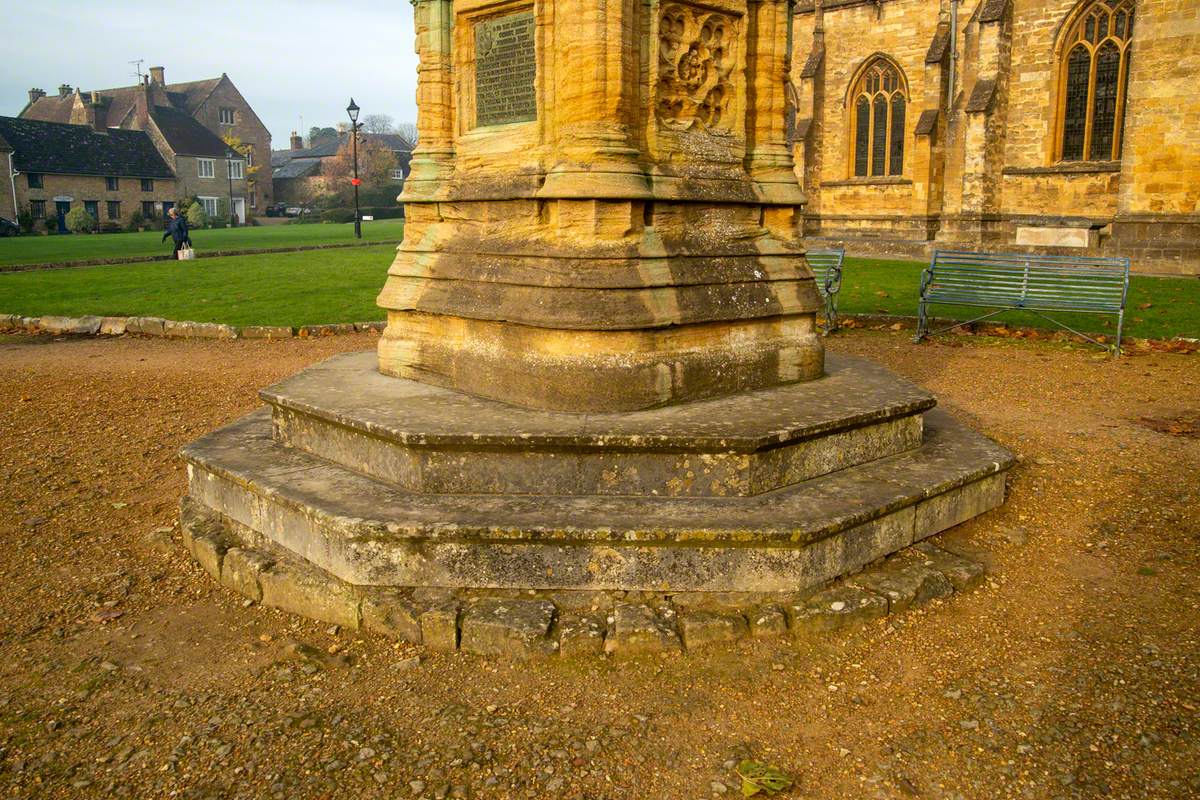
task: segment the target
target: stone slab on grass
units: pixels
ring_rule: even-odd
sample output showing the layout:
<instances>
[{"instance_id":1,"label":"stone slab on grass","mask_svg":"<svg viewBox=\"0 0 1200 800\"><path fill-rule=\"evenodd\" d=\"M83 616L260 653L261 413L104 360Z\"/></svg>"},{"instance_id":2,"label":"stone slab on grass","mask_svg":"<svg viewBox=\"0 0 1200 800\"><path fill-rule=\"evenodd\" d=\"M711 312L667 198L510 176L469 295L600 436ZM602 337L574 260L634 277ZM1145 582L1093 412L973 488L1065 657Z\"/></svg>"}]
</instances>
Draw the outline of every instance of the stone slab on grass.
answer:
<instances>
[{"instance_id":1,"label":"stone slab on grass","mask_svg":"<svg viewBox=\"0 0 1200 800\"><path fill-rule=\"evenodd\" d=\"M365 590L361 605L362 622L364 629L398 639L419 644L422 640L420 613L416 604L402 591L388 588L371 587Z\"/></svg>"},{"instance_id":2,"label":"stone slab on grass","mask_svg":"<svg viewBox=\"0 0 1200 800\"><path fill-rule=\"evenodd\" d=\"M680 616L680 626L684 646L690 651L714 644L734 642L748 635L748 625L745 617L738 613L696 609L690 609Z\"/></svg>"},{"instance_id":3,"label":"stone slab on grass","mask_svg":"<svg viewBox=\"0 0 1200 800\"><path fill-rule=\"evenodd\" d=\"M350 586L325 571L306 562L289 559L277 561L270 569L259 574L259 581L262 591L261 604L352 629L359 628L359 601Z\"/></svg>"},{"instance_id":4,"label":"stone slab on grass","mask_svg":"<svg viewBox=\"0 0 1200 800\"><path fill-rule=\"evenodd\" d=\"M102 318L101 325L99 331L101 335L121 336L127 332L128 321L126 317L113 317L110 316Z\"/></svg>"},{"instance_id":5,"label":"stone slab on grass","mask_svg":"<svg viewBox=\"0 0 1200 800\"><path fill-rule=\"evenodd\" d=\"M262 601L261 575L275 563L273 558L260 551L247 548L233 547L226 551L221 564L220 582L245 597L258 602Z\"/></svg>"},{"instance_id":6,"label":"stone slab on grass","mask_svg":"<svg viewBox=\"0 0 1200 800\"><path fill-rule=\"evenodd\" d=\"M129 333L154 336L163 336L166 320L162 318L154 317L129 317L126 323L126 331Z\"/></svg>"},{"instance_id":7,"label":"stone slab on grass","mask_svg":"<svg viewBox=\"0 0 1200 800\"><path fill-rule=\"evenodd\" d=\"M673 625L673 612L667 610L660 613L648 605L623 603L615 607L605 643L605 652L627 656L668 652L679 652L682 648L680 638Z\"/></svg>"},{"instance_id":8,"label":"stone slab on grass","mask_svg":"<svg viewBox=\"0 0 1200 800\"><path fill-rule=\"evenodd\" d=\"M292 338L294 334L292 327L278 326L245 326L240 329L240 334L243 338L252 339L275 339Z\"/></svg>"},{"instance_id":9,"label":"stone slab on grass","mask_svg":"<svg viewBox=\"0 0 1200 800\"><path fill-rule=\"evenodd\" d=\"M966 591L978 585L983 579L986 571L983 564L945 550L929 542L920 542L913 547L924 557L925 563L943 574L951 583L956 591Z\"/></svg>"},{"instance_id":10,"label":"stone slab on grass","mask_svg":"<svg viewBox=\"0 0 1200 800\"><path fill-rule=\"evenodd\" d=\"M512 657L522 659L551 654L558 645L547 638L557 609L550 600L528 600L503 598L482 600L469 608L464 615L462 623L460 649L479 655Z\"/></svg>"},{"instance_id":11,"label":"stone slab on grass","mask_svg":"<svg viewBox=\"0 0 1200 800\"><path fill-rule=\"evenodd\" d=\"M73 317L55 316L42 316L39 322L39 327L44 331L55 334L95 335L99 332L102 322L101 318L96 316Z\"/></svg>"},{"instance_id":12,"label":"stone slab on grass","mask_svg":"<svg viewBox=\"0 0 1200 800\"><path fill-rule=\"evenodd\" d=\"M852 586L842 585L825 590L812 596L807 600L790 607L789 611L793 633L800 637L829 632L860 624L869 620L884 617L888 612L888 601L879 595Z\"/></svg>"},{"instance_id":13,"label":"stone slab on grass","mask_svg":"<svg viewBox=\"0 0 1200 800\"><path fill-rule=\"evenodd\" d=\"M899 558L893 558L876 567L869 569L849 581L853 585L879 595L888 601L890 614L900 613L914 606L922 605L934 599L948 596L954 592L954 586L943 573L923 562Z\"/></svg>"},{"instance_id":14,"label":"stone slab on grass","mask_svg":"<svg viewBox=\"0 0 1200 800\"><path fill-rule=\"evenodd\" d=\"M169 338L219 339L228 340L236 339L238 335L237 329L229 325L214 323L166 320L164 324L163 335Z\"/></svg>"}]
</instances>

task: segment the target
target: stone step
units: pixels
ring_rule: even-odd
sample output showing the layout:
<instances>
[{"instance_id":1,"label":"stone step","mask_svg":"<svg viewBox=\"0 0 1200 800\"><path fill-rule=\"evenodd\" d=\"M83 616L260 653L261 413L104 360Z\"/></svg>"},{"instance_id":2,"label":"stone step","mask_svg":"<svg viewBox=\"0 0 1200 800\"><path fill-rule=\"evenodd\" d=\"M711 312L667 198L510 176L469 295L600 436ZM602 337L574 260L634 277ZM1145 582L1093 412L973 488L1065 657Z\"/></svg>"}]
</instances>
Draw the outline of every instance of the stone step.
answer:
<instances>
[{"instance_id":1,"label":"stone step","mask_svg":"<svg viewBox=\"0 0 1200 800\"><path fill-rule=\"evenodd\" d=\"M412 381L380 375L374 352L339 355L260 392L273 410L275 439L405 490L435 494L617 495L718 497L755 495L919 447L922 435L922 413L935 405L934 396L873 363L848 357L828 356L825 378L715 400L620 414L573 414L524 409Z\"/></svg>"},{"instance_id":2,"label":"stone step","mask_svg":"<svg viewBox=\"0 0 1200 800\"><path fill-rule=\"evenodd\" d=\"M414 494L273 440L270 410L262 409L185 447L190 498L307 560L347 583L363 586L405 586L769 592L801 590L855 570L872 561L997 506L1004 500L1005 472L1014 461L1006 450L935 409L926 415L925 440L919 448L755 496L718 498Z\"/></svg>"}]
</instances>

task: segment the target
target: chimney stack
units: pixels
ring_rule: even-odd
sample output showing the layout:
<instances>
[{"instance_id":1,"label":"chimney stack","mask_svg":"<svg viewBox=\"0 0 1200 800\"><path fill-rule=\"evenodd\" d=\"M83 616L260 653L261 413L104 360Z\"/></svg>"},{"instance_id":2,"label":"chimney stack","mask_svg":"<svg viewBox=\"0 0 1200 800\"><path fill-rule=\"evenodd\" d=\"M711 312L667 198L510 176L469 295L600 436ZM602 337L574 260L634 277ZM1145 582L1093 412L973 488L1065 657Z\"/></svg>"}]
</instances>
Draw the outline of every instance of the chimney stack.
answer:
<instances>
[{"instance_id":1,"label":"chimney stack","mask_svg":"<svg viewBox=\"0 0 1200 800\"><path fill-rule=\"evenodd\" d=\"M304 149L303 137L299 135L296 131L292 131L290 138L290 146L291 150L295 151Z\"/></svg>"},{"instance_id":2,"label":"chimney stack","mask_svg":"<svg viewBox=\"0 0 1200 800\"><path fill-rule=\"evenodd\" d=\"M149 69L150 77L152 82L161 85L165 85L164 73L165 69L163 66L154 66Z\"/></svg>"},{"instance_id":3,"label":"chimney stack","mask_svg":"<svg viewBox=\"0 0 1200 800\"><path fill-rule=\"evenodd\" d=\"M47 94L41 88L32 88L28 90L29 102L31 105Z\"/></svg>"},{"instance_id":4,"label":"chimney stack","mask_svg":"<svg viewBox=\"0 0 1200 800\"><path fill-rule=\"evenodd\" d=\"M59 94L59 98L65 98L72 94L73 89L71 85L65 84L61 84L58 89Z\"/></svg>"}]
</instances>

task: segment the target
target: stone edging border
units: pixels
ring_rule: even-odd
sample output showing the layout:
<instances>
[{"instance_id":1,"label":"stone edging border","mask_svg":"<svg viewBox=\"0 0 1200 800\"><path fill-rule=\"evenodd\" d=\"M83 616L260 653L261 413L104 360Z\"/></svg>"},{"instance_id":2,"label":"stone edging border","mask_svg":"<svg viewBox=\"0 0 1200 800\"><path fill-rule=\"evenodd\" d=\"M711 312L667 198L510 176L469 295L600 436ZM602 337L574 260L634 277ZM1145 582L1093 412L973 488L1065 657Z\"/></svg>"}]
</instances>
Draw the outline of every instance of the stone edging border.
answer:
<instances>
[{"instance_id":1,"label":"stone edging border","mask_svg":"<svg viewBox=\"0 0 1200 800\"><path fill-rule=\"evenodd\" d=\"M210 576L246 599L246 606L255 603L311 619L422 645L431 651L519 659L554 656L629 656L689 652L746 639L791 638L799 640L859 627L972 589L986 578L983 563L923 541L870 565L857 573L805 591L783 594L741 594L591 591L471 590L355 586L185 498L181 505L180 527L185 548Z\"/></svg>"},{"instance_id":2,"label":"stone edging border","mask_svg":"<svg viewBox=\"0 0 1200 800\"><path fill-rule=\"evenodd\" d=\"M149 256L129 256L106 259L93 259L8 265L0 266L0 274L42 270L78 268L110 265L172 261L176 260L174 254L160 254ZM399 245L401 240L382 240L360 243L347 243L343 242L294 246L277 248L261 248L197 252L196 257L201 259L223 257L297 252L328 249L354 248L381 245Z\"/></svg>"},{"instance_id":3,"label":"stone edging border","mask_svg":"<svg viewBox=\"0 0 1200 800\"><path fill-rule=\"evenodd\" d=\"M280 339L296 337L306 338L368 331L383 332L386 322L378 321L300 326L295 328L286 326L237 326L215 323L170 320L157 317L110 317L90 316L76 317L54 316L32 317L0 314L0 330L22 330L33 333L63 334L97 336L117 336L133 334L171 338L232 340L241 338L250 339Z\"/></svg>"},{"instance_id":4,"label":"stone edging border","mask_svg":"<svg viewBox=\"0 0 1200 800\"><path fill-rule=\"evenodd\" d=\"M306 325L297 327L279 326L233 326L228 324L169 320L158 317L132 317L92 316L72 317L51 315L35 317L0 313L0 330L22 330L32 333L113 336L136 334L171 338L214 339L230 340L239 338L256 339L306 338L369 331L382 332L387 324L382 321ZM844 325L847 329L863 328L899 330L915 326L916 318L894 315L843 315L842 320L855 320L855 325ZM1197 344L1196 352L1200 352L1200 338L1180 337L1159 340L1124 337L1123 344L1145 346L1152 342ZM1004 326L1007 330L1044 334L1045 330L1016 326ZM953 324L953 320L935 319L930 322L947 325ZM982 327L979 333L988 334L988 328ZM1076 340L1068 334L1067 339Z\"/></svg>"}]
</instances>

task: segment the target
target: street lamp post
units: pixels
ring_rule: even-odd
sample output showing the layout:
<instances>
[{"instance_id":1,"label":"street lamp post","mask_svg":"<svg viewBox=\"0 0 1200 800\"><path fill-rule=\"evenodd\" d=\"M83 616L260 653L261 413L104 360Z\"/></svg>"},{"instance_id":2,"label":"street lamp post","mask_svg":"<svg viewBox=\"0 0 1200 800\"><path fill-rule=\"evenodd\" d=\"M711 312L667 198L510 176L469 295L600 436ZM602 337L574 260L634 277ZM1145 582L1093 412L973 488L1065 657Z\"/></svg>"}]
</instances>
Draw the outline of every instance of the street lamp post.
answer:
<instances>
[{"instance_id":1,"label":"street lamp post","mask_svg":"<svg viewBox=\"0 0 1200 800\"><path fill-rule=\"evenodd\" d=\"M227 171L229 202L229 214L228 225L230 228L234 227L234 210L233 195L232 176L233 150L227 150Z\"/></svg>"},{"instance_id":2,"label":"street lamp post","mask_svg":"<svg viewBox=\"0 0 1200 800\"><path fill-rule=\"evenodd\" d=\"M353 179L355 212L354 219L354 234L356 239L361 239L361 217L359 205L359 186L361 182L358 175L357 142L359 126L357 121L360 109L351 97L350 103L346 110L351 121L353 164Z\"/></svg>"}]
</instances>

